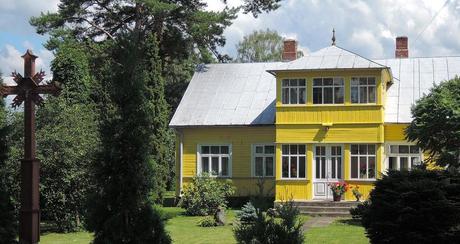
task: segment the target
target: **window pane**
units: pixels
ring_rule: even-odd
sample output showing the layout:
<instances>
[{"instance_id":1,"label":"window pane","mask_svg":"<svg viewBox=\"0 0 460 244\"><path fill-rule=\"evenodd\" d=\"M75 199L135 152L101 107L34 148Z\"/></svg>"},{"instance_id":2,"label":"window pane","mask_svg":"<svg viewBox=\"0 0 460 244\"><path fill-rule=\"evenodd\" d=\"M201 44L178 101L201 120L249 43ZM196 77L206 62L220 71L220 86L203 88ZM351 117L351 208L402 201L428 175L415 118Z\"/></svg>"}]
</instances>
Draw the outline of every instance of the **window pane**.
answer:
<instances>
[{"instance_id":1,"label":"window pane","mask_svg":"<svg viewBox=\"0 0 460 244\"><path fill-rule=\"evenodd\" d=\"M395 157L389 157L389 169L393 170L397 170L397 158Z\"/></svg>"},{"instance_id":2,"label":"window pane","mask_svg":"<svg viewBox=\"0 0 460 244\"><path fill-rule=\"evenodd\" d=\"M289 88L282 88L282 103L285 104L289 104Z\"/></svg>"},{"instance_id":3,"label":"window pane","mask_svg":"<svg viewBox=\"0 0 460 244\"><path fill-rule=\"evenodd\" d=\"M285 155L289 154L289 145L282 145L282 154Z\"/></svg>"},{"instance_id":4,"label":"window pane","mask_svg":"<svg viewBox=\"0 0 460 244\"><path fill-rule=\"evenodd\" d=\"M337 158L333 157L331 159L331 178L336 178L336 159Z\"/></svg>"},{"instance_id":5,"label":"window pane","mask_svg":"<svg viewBox=\"0 0 460 244\"><path fill-rule=\"evenodd\" d=\"M305 149L305 145L298 145L298 154L303 155L305 155L306 151Z\"/></svg>"},{"instance_id":6,"label":"window pane","mask_svg":"<svg viewBox=\"0 0 460 244\"><path fill-rule=\"evenodd\" d=\"M359 103L358 88L359 87L351 87L351 102L354 103Z\"/></svg>"},{"instance_id":7,"label":"window pane","mask_svg":"<svg viewBox=\"0 0 460 244\"><path fill-rule=\"evenodd\" d=\"M360 85L367 85L367 77L360 77L359 79Z\"/></svg>"},{"instance_id":8,"label":"window pane","mask_svg":"<svg viewBox=\"0 0 460 244\"><path fill-rule=\"evenodd\" d=\"M209 152L209 146L202 146L201 149L201 153L204 154L209 154L210 150Z\"/></svg>"},{"instance_id":9,"label":"window pane","mask_svg":"<svg viewBox=\"0 0 460 244\"><path fill-rule=\"evenodd\" d=\"M324 104L332 104L333 102L333 88L331 87L325 87L324 90Z\"/></svg>"},{"instance_id":10,"label":"window pane","mask_svg":"<svg viewBox=\"0 0 460 244\"><path fill-rule=\"evenodd\" d=\"M298 149L298 146L296 145L290 145L290 154L292 155L293 154L297 154L298 150L297 152Z\"/></svg>"},{"instance_id":11,"label":"window pane","mask_svg":"<svg viewBox=\"0 0 460 244\"><path fill-rule=\"evenodd\" d=\"M353 77L351 79L351 84L352 86L356 86L359 85L359 78Z\"/></svg>"},{"instance_id":12,"label":"window pane","mask_svg":"<svg viewBox=\"0 0 460 244\"><path fill-rule=\"evenodd\" d=\"M337 177L338 179L342 179L342 174L341 176L342 170L342 158L338 157L340 158L337 158Z\"/></svg>"},{"instance_id":13,"label":"window pane","mask_svg":"<svg viewBox=\"0 0 460 244\"><path fill-rule=\"evenodd\" d=\"M229 158L225 157L222 157L221 161L222 159L221 172L222 170L221 175L224 176L228 176L229 174Z\"/></svg>"},{"instance_id":14,"label":"window pane","mask_svg":"<svg viewBox=\"0 0 460 244\"><path fill-rule=\"evenodd\" d=\"M299 177L301 178L305 178L305 157L299 157Z\"/></svg>"},{"instance_id":15,"label":"window pane","mask_svg":"<svg viewBox=\"0 0 460 244\"><path fill-rule=\"evenodd\" d=\"M418 146L410 146L410 153L414 154L418 154L419 153L419 149Z\"/></svg>"},{"instance_id":16,"label":"window pane","mask_svg":"<svg viewBox=\"0 0 460 244\"><path fill-rule=\"evenodd\" d=\"M322 86L322 79L320 78L315 78L317 79L313 79L313 86Z\"/></svg>"},{"instance_id":17,"label":"window pane","mask_svg":"<svg viewBox=\"0 0 460 244\"><path fill-rule=\"evenodd\" d=\"M368 163L368 174L369 178L375 178L375 157L369 157L368 160L369 160Z\"/></svg>"},{"instance_id":18,"label":"window pane","mask_svg":"<svg viewBox=\"0 0 460 244\"><path fill-rule=\"evenodd\" d=\"M364 155L362 154L367 154L367 145L359 145L359 154Z\"/></svg>"},{"instance_id":19,"label":"window pane","mask_svg":"<svg viewBox=\"0 0 460 244\"><path fill-rule=\"evenodd\" d=\"M214 154L219 154L219 146L211 146L211 153Z\"/></svg>"},{"instance_id":20,"label":"window pane","mask_svg":"<svg viewBox=\"0 0 460 244\"><path fill-rule=\"evenodd\" d=\"M211 174L214 175L218 175L219 171L219 157L213 157L211 158L212 162L212 166L211 164L212 170Z\"/></svg>"},{"instance_id":21,"label":"window pane","mask_svg":"<svg viewBox=\"0 0 460 244\"><path fill-rule=\"evenodd\" d=\"M331 86L333 83L333 78L323 78L323 82L324 86Z\"/></svg>"},{"instance_id":22,"label":"window pane","mask_svg":"<svg viewBox=\"0 0 460 244\"><path fill-rule=\"evenodd\" d=\"M297 88L290 88L290 104L298 104Z\"/></svg>"},{"instance_id":23,"label":"window pane","mask_svg":"<svg viewBox=\"0 0 460 244\"><path fill-rule=\"evenodd\" d=\"M368 103L375 103L376 101L376 88L374 87L368 87L369 90Z\"/></svg>"},{"instance_id":24,"label":"window pane","mask_svg":"<svg viewBox=\"0 0 460 244\"><path fill-rule=\"evenodd\" d=\"M399 153L409 153L409 146L405 145L400 145L399 148Z\"/></svg>"},{"instance_id":25,"label":"window pane","mask_svg":"<svg viewBox=\"0 0 460 244\"><path fill-rule=\"evenodd\" d=\"M344 101L344 88L342 87L335 87L334 90L334 103L343 103Z\"/></svg>"},{"instance_id":26,"label":"window pane","mask_svg":"<svg viewBox=\"0 0 460 244\"><path fill-rule=\"evenodd\" d=\"M304 88L300 88L299 91L299 104L305 104L306 102L306 89Z\"/></svg>"},{"instance_id":27,"label":"window pane","mask_svg":"<svg viewBox=\"0 0 460 244\"><path fill-rule=\"evenodd\" d=\"M326 178L326 159L325 157L321 157L321 178L324 179Z\"/></svg>"},{"instance_id":28,"label":"window pane","mask_svg":"<svg viewBox=\"0 0 460 244\"><path fill-rule=\"evenodd\" d=\"M293 178L297 178L297 157L291 157L290 160L290 164L291 176L289 177Z\"/></svg>"},{"instance_id":29,"label":"window pane","mask_svg":"<svg viewBox=\"0 0 460 244\"><path fill-rule=\"evenodd\" d=\"M221 148L221 154L229 154L229 147L227 146L221 146L220 150Z\"/></svg>"},{"instance_id":30,"label":"window pane","mask_svg":"<svg viewBox=\"0 0 460 244\"><path fill-rule=\"evenodd\" d=\"M263 176L263 157L256 157L255 160L255 176Z\"/></svg>"},{"instance_id":31,"label":"window pane","mask_svg":"<svg viewBox=\"0 0 460 244\"><path fill-rule=\"evenodd\" d=\"M284 178L288 178L289 176L289 157L285 156L287 157L282 157L282 177Z\"/></svg>"},{"instance_id":32,"label":"window pane","mask_svg":"<svg viewBox=\"0 0 460 244\"><path fill-rule=\"evenodd\" d=\"M201 168L202 172L209 173L209 158L207 157L202 157L201 160L202 164Z\"/></svg>"},{"instance_id":33,"label":"window pane","mask_svg":"<svg viewBox=\"0 0 460 244\"><path fill-rule=\"evenodd\" d=\"M358 157L351 157L351 178L358 178Z\"/></svg>"},{"instance_id":34,"label":"window pane","mask_svg":"<svg viewBox=\"0 0 460 244\"><path fill-rule=\"evenodd\" d=\"M289 82L290 86L297 86L298 84L298 80L296 79L291 79Z\"/></svg>"},{"instance_id":35,"label":"window pane","mask_svg":"<svg viewBox=\"0 0 460 244\"><path fill-rule=\"evenodd\" d=\"M333 78L333 84L335 85L342 86L344 85L344 81L343 78Z\"/></svg>"},{"instance_id":36,"label":"window pane","mask_svg":"<svg viewBox=\"0 0 460 244\"><path fill-rule=\"evenodd\" d=\"M360 92L360 103L367 103L367 87L361 87L359 88Z\"/></svg>"},{"instance_id":37,"label":"window pane","mask_svg":"<svg viewBox=\"0 0 460 244\"><path fill-rule=\"evenodd\" d=\"M400 157L400 169L403 170L407 170L409 168L409 164L408 159L407 157Z\"/></svg>"},{"instance_id":38,"label":"window pane","mask_svg":"<svg viewBox=\"0 0 460 244\"><path fill-rule=\"evenodd\" d=\"M274 166L274 161L273 157L266 157L265 159L266 161L265 176L274 176L273 172Z\"/></svg>"},{"instance_id":39,"label":"window pane","mask_svg":"<svg viewBox=\"0 0 460 244\"><path fill-rule=\"evenodd\" d=\"M287 79L283 79L282 82L282 86L286 87L289 86L289 80Z\"/></svg>"},{"instance_id":40,"label":"window pane","mask_svg":"<svg viewBox=\"0 0 460 244\"><path fill-rule=\"evenodd\" d=\"M420 165L420 158L418 157L411 157L411 168L415 167Z\"/></svg>"},{"instance_id":41,"label":"window pane","mask_svg":"<svg viewBox=\"0 0 460 244\"><path fill-rule=\"evenodd\" d=\"M357 145L351 145L351 154L355 154L354 155L358 154L358 150L359 146Z\"/></svg>"},{"instance_id":42,"label":"window pane","mask_svg":"<svg viewBox=\"0 0 460 244\"><path fill-rule=\"evenodd\" d=\"M376 84L375 79L375 77L368 77L368 84L371 85L375 85Z\"/></svg>"},{"instance_id":43,"label":"window pane","mask_svg":"<svg viewBox=\"0 0 460 244\"><path fill-rule=\"evenodd\" d=\"M304 79L299 79L299 86L301 86L305 87L306 85L306 80Z\"/></svg>"},{"instance_id":44,"label":"window pane","mask_svg":"<svg viewBox=\"0 0 460 244\"><path fill-rule=\"evenodd\" d=\"M322 104L322 88L313 88L313 103L316 104Z\"/></svg>"},{"instance_id":45,"label":"window pane","mask_svg":"<svg viewBox=\"0 0 460 244\"><path fill-rule=\"evenodd\" d=\"M368 154L371 155L375 155L375 145L368 145Z\"/></svg>"},{"instance_id":46,"label":"window pane","mask_svg":"<svg viewBox=\"0 0 460 244\"><path fill-rule=\"evenodd\" d=\"M265 146L265 154L274 154L274 146Z\"/></svg>"},{"instance_id":47,"label":"window pane","mask_svg":"<svg viewBox=\"0 0 460 244\"><path fill-rule=\"evenodd\" d=\"M258 153L262 154L263 152L263 146L256 146L256 153Z\"/></svg>"},{"instance_id":48,"label":"window pane","mask_svg":"<svg viewBox=\"0 0 460 244\"><path fill-rule=\"evenodd\" d=\"M320 163L321 157L316 157L315 160L315 170L316 174L315 178L319 179L320 177Z\"/></svg>"},{"instance_id":49,"label":"window pane","mask_svg":"<svg viewBox=\"0 0 460 244\"><path fill-rule=\"evenodd\" d=\"M359 166L359 178L366 179L367 177L367 167L366 163L367 159L366 157L360 157L359 160L360 165Z\"/></svg>"},{"instance_id":50,"label":"window pane","mask_svg":"<svg viewBox=\"0 0 460 244\"><path fill-rule=\"evenodd\" d=\"M398 146L396 145L391 145L390 148L390 152L393 153L398 153Z\"/></svg>"}]
</instances>

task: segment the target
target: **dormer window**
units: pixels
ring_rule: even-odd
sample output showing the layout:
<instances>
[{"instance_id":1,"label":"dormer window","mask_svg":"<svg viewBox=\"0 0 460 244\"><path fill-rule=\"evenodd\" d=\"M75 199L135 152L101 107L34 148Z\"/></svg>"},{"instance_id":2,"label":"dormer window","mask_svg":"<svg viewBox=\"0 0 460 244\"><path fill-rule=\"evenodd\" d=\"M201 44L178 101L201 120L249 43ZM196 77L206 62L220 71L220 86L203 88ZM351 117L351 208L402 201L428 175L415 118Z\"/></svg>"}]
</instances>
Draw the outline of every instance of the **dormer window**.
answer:
<instances>
[{"instance_id":1,"label":"dormer window","mask_svg":"<svg viewBox=\"0 0 460 244\"><path fill-rule=\"evenodd\" d=\"M306 80L304 79L283 79L282 82L282 104L306 104Z\"/></svg>"},{"instance_id":2,"label":"dormer window","mask_svg":"<svg viewBox=\"0 0 460 244\"><path fill-rule=\"evenodd\" d=\"M351 80L351 103L376 103L376 84L375 77L352 77Z\"/></svg>"},{"instance_id":3,"label":"dormer window","mask_svg":"<svg viewBox=\"0 0 460 244\"><path fill-rule=\"evenodd\" d=\"M329 77L331 78L313 78L313 104L344 104L344 79L340 77L333 77L335 78Z\"/></svg>"}]
</instances>

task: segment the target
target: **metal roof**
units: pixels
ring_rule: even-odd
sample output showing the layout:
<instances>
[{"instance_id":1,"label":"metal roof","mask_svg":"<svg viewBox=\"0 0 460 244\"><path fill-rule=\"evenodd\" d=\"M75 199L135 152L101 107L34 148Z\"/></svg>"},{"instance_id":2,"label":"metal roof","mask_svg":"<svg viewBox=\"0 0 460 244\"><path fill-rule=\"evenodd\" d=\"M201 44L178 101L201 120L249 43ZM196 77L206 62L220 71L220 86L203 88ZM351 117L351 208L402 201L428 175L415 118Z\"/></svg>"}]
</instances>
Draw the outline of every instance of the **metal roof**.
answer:
<instances>
[{"instance_id":1,"label":"metal roof","mask_svg":"<svg viewBox=\"0 0 460 244\"><path fill-rule=\"evenodd\" d=\"M278 69L274 70L270 70L269 72L275 73L278 71L311 70L343 69L356 69L379 68L386 68L385 66L374 61L363 57L357 54L340 47L334 45L327 47L290 62L283 63Z\"/></svg>"},{"instance_id":2,"label":"metal roof","mask_svg":"<svg viewBox=\"0 0 460 244\"><path fill-rule=\"evenodd\" d=\"M392 68L393 79L393 83L387 92L387 97L385 109L385 122L390 123L407 123L411 122L411 106L420 98L425 94L429 93L430 88L443 81L451 79L460 74L460 57L429 57L425 58L384 59L374 60Z\"/></svg>"},{"instance_id":3,"label":"metal roof","mask_svg":"<svg viewBox=\"0 0 460 244\"><path fill-rule=\"evenodd\" d=\"M411 119L411 106L432 87L442 81L450 79L460 74L460 57L444 57L393 59L368 60L338 47L332 46L320 50L306 57L287 63L278 62L272 63L215 64L203 65L195 73L170 123L172 127L191 126L227 126L270 125L275 123L276 78L267 72L285 69L293 70L309 68L313 69L366 68L385 68L390 67L394 78L393 83L388 90L385 111L385 123L409 123Z\"/></svg>"}]
</instances>

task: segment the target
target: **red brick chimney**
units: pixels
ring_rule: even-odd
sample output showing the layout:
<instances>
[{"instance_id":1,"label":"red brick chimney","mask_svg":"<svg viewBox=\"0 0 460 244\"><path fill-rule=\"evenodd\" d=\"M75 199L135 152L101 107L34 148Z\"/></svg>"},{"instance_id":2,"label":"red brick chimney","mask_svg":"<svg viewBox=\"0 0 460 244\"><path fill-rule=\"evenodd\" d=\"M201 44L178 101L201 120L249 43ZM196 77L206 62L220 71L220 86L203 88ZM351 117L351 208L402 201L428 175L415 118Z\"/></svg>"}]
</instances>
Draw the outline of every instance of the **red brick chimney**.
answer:
<instances>
[{"instance_id":1,"label":"red brick chimney","mask_svg":"<svg viewBox=\"0 0 460 244\"><path fill-rule=\"evenodd\" d=\"M283 61L292 61L296 59L297 55L297 44L296 40L292 39L285 39L284 41L284 45L283 49L282 58Z\"/></svg>"},{"instance_id":2,"label":"red brick chimney","mask_svg":"<svg viewBox=\"0 0 460 244\"><path fill-rule=\"evenodd\" d=\"M400 37L396 37L396 43L395 58L407 58L409 57L408 44L408 38L405 36L398 36Z\"/></svg>"}]
</instances>

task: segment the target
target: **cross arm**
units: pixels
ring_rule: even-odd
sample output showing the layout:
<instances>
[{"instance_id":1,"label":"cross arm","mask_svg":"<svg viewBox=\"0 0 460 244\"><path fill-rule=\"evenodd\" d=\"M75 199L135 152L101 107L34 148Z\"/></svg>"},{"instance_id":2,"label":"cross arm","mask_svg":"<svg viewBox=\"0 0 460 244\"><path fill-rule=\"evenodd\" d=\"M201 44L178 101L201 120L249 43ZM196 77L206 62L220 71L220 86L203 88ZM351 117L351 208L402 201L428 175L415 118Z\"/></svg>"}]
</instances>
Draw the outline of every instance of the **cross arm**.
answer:
<instances>
[{"instance_id":1,"label":"cross arm","mask_svg":"<svg viewBox=\"0 0 460 244\"><path fill-rule=\"evenodd\" d=\"M35 92L38 94L51 94L57 96L59 93L61 89L60 88L57 84L58 83L54 82L49 84L44 85L40 85L36 87Z\"/></svg>"},{"instance_id":2,"label":"cross arm","mask_svg":"<svg viewBox=\"0 0 460 244\"><path fill-rule=\"evenodd\" d=\"M0 85L0 96L6 97L8 95L18 94L19 92L19 88L16 86L10 86Z\"/></svg>"}]
</instances>

